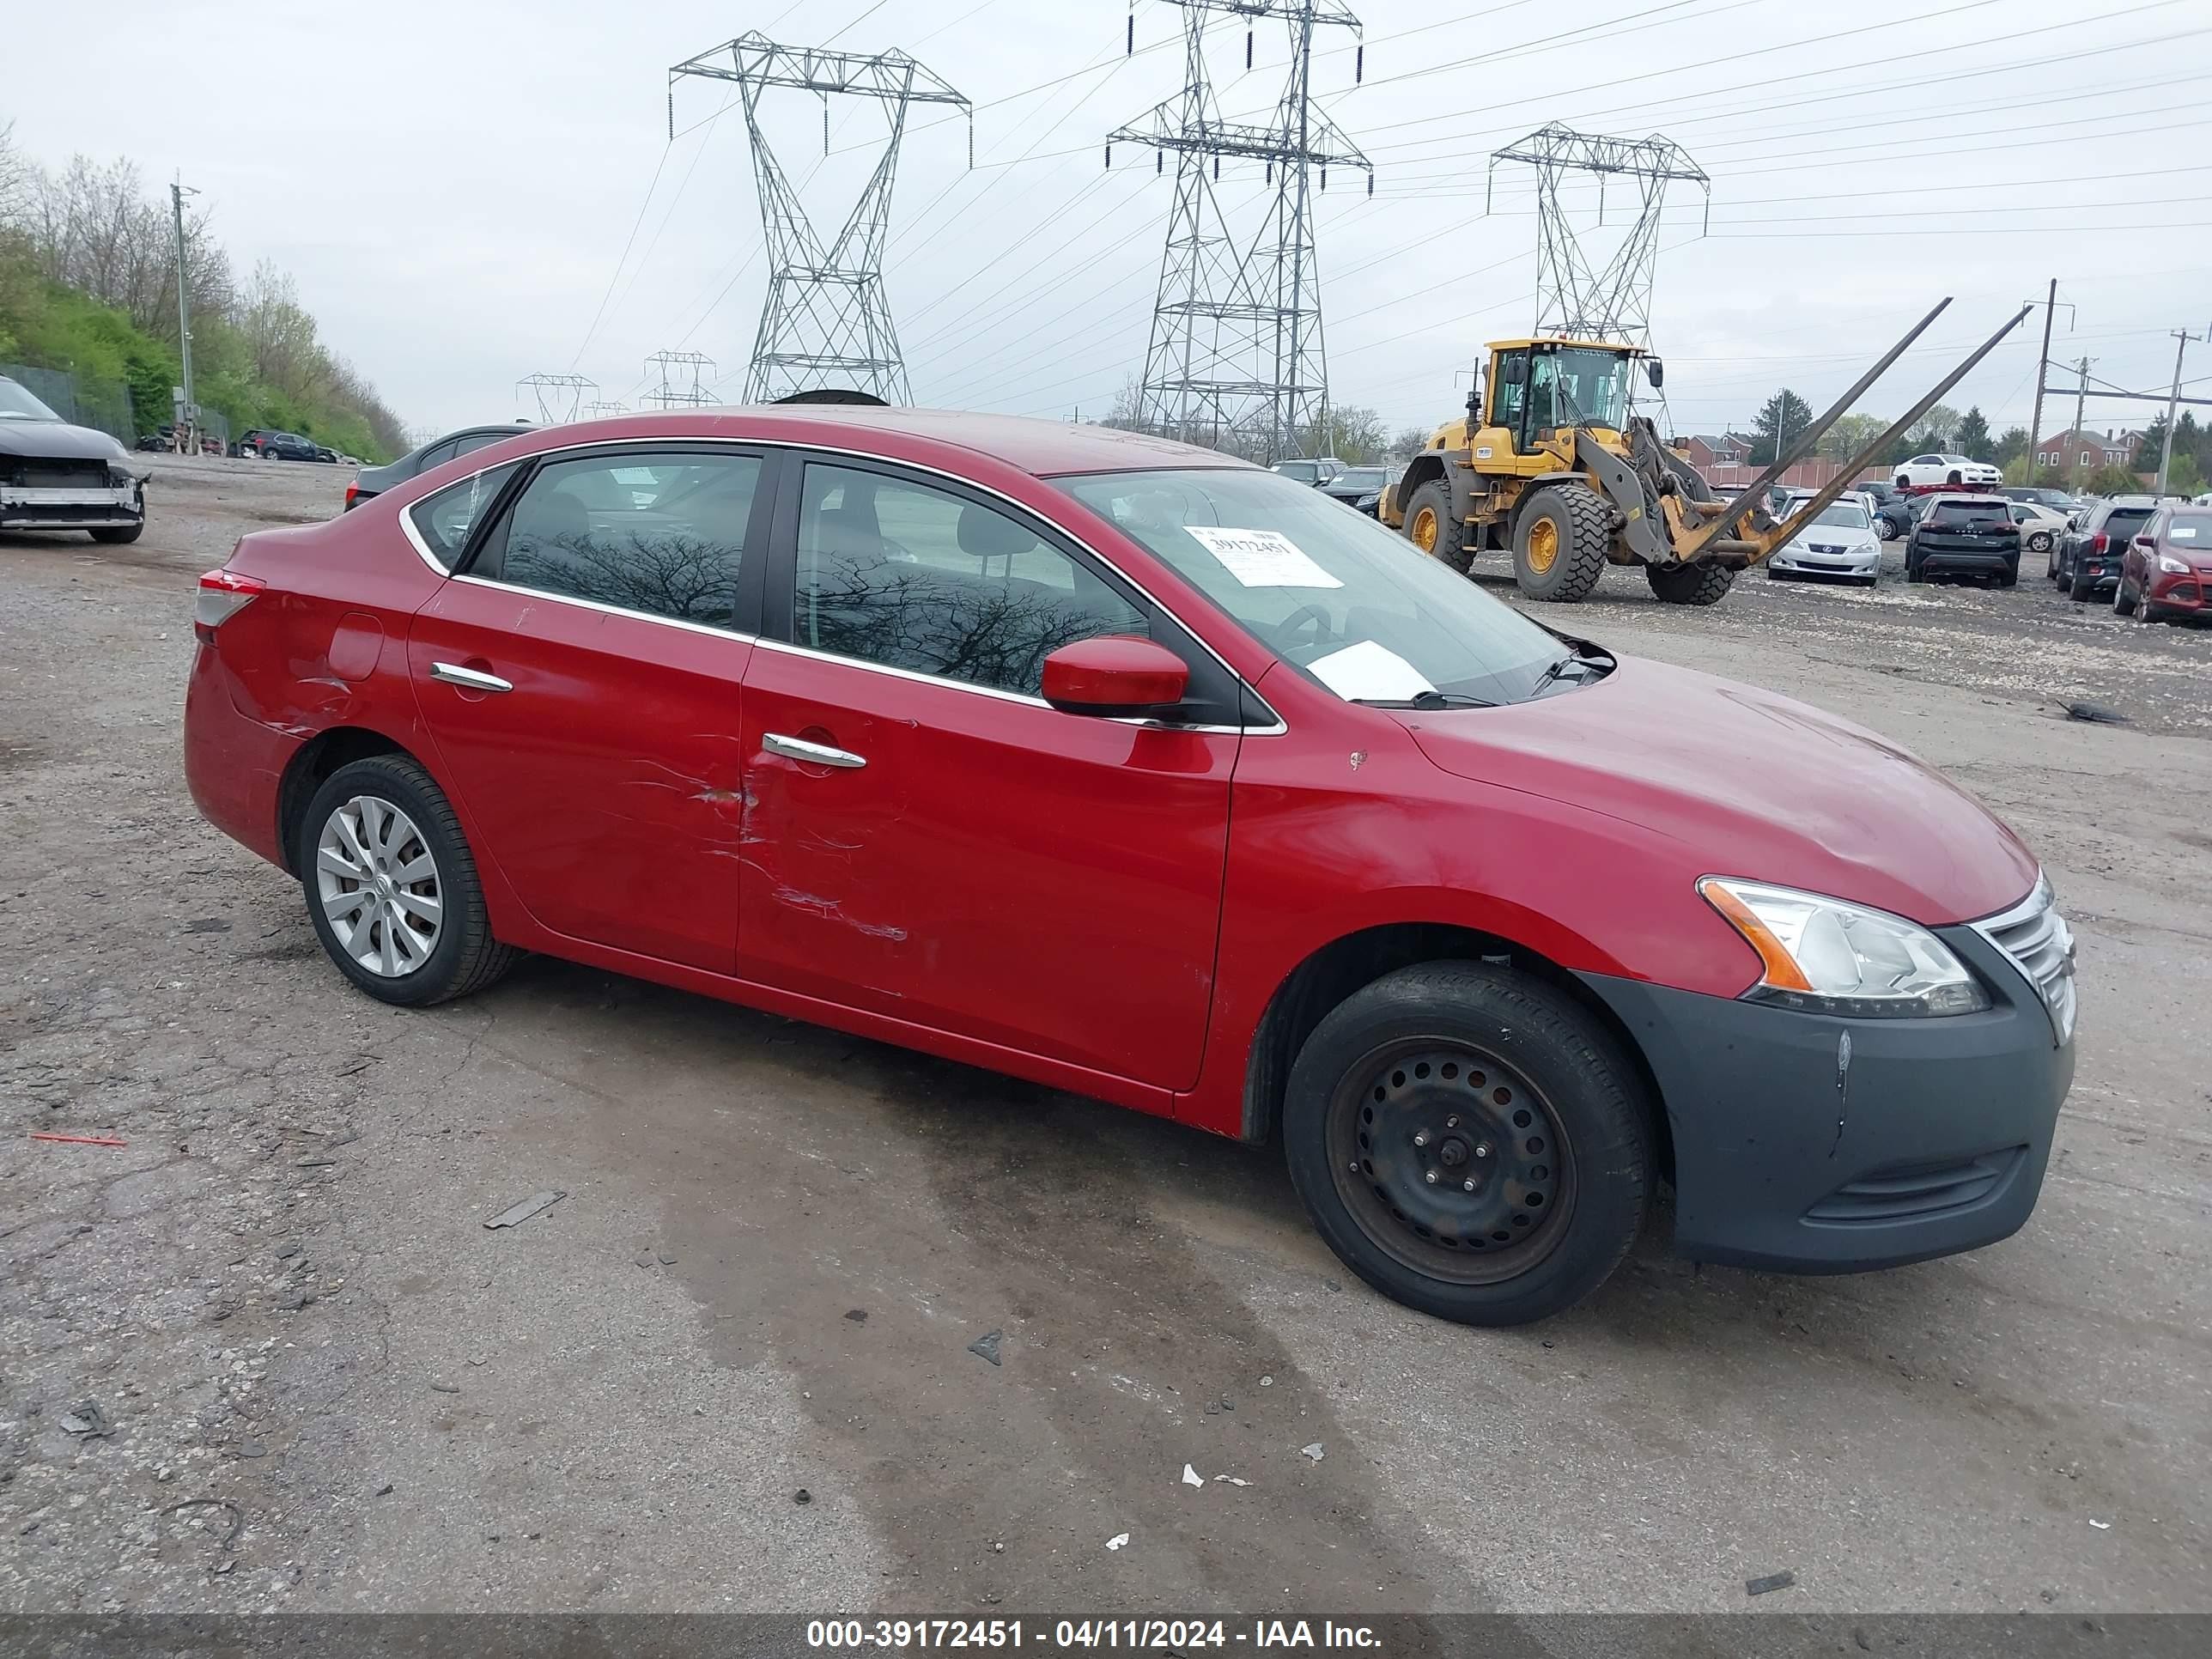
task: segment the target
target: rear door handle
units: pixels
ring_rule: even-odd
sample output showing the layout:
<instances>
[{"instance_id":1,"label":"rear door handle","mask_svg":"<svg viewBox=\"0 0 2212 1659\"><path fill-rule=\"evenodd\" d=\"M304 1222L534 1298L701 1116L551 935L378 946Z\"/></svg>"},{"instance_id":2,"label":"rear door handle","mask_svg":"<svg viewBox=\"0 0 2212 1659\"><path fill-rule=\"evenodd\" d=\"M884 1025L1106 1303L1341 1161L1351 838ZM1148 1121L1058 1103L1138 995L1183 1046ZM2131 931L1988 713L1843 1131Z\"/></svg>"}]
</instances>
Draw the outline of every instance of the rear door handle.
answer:
<instances>
[{"instance_id":1,"label":"rear door handle","mask_svg":"<svg viewBox=\"0 0 2212 1659\"><path fill-rule=\"evenodd\" d=\"M458 665L435 661L431 667L431 678L463 688L482 692L507 693L514 689L511 682L497 676Z\"/></svg>"},{"instance_id":2,"label":"rear door handle","mask_svg":"<svg viewBox=\"0 0 2212 1659\"><path fill-rule=\"evenodd\" d=\"M860 769L866 763L862 757L843 750L773 732L763 735L762 746L769 752L799 761L840 769Z\"/></svg>"}]
</instances>

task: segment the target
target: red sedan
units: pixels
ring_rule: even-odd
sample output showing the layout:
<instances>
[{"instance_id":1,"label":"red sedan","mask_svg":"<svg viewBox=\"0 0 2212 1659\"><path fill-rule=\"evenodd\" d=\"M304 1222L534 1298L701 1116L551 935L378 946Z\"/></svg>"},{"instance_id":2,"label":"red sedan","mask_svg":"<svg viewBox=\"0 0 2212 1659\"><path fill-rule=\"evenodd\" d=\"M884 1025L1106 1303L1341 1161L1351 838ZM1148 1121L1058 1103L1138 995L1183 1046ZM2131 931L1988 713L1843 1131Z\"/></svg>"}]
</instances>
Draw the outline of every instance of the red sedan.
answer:
<instances>
[{"instance_id":1,"label":"red sedan","mask_svg":"<svg viewBox=\"0 0 2212 1659\"><path fill-rule=\"evenodd\" d=\"M1796 702L1552 633L1320 493L1212 453L1104 428L901 410L788 408L658 415L526 433L434 470L325 525L254 532L202 581L184 741L193 795L209 820L301 881L313 927L346 977L385 1002L422 1006L487 987L523 951L543 951L925 1050L1283 1148L1313 1221L1348 1266L1384 1292L1449 1319L1510 1324L1565 1308L1607 1278L1671 1181L1677 1248L1698 1259L1823 1273L1918 1261L2006 1237L2030 1214L2074 1064L2071 940L2030 852L1966 794L1877 736Z\"/></svg>"},{"instance_id":2,"label":"red sedan","mask_svg":"<svg viewBox=\"0 0 2212 1659\"><path fill-rule=\"evenodd\" d=\"M2212 613L2207 593L2212 591L2212 507L2161 506L2130 542L2123 556L2114 596L2114 610L2121 616L2133 615L2146 622L2201 618Z\"/></svg>"}]
</instances>

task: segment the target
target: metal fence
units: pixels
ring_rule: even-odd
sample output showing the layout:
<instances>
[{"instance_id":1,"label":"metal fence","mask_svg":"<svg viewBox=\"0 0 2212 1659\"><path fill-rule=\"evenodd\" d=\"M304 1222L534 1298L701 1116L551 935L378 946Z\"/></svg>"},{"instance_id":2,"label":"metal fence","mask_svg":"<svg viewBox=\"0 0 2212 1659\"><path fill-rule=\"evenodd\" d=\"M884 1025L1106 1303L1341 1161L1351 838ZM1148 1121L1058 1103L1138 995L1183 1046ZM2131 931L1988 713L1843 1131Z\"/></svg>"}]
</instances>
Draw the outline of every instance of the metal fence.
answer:
<instances>
[{"instance_id":1,"label":"metal fence","mask_svg":"<svg viewBox=\"0 0 2212 1659\"><path fill-rule=\"evenodd\" d=\"M124 382L78 375L72 372L34 368L24 365L0 363L0 374L16 380L68 422L106 432L128 447L136 442L136 428L128 390Z\"/></svg>"}]
</instances>

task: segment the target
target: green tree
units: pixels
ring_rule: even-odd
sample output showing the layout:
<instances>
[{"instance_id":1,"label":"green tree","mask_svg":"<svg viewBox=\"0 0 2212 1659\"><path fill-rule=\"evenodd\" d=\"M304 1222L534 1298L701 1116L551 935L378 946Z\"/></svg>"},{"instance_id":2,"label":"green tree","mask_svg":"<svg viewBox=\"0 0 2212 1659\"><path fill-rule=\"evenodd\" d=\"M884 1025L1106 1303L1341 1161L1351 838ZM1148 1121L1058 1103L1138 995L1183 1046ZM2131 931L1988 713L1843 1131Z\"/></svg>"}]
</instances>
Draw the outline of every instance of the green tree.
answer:
<instances>
[{"instance_id":1,"label":"green tree","mask_svg":"<svg viewBox=\"0 0 2212 1659\"><path fill-rule=\"evenodd\" d=\"M1917 453L1946 451L1954 447L1953 437L1963 419L1957 410L1940 403L1932 406L1917 420L1904 436L1905 453L1899 459Z\"/></svg>"},{"instance_id":2,"label":"green tree","mask_svg":"<svg viewBox=\"0 0 2212 1659\"><path fill-rule=\"evenodd\" d=\"M2016 459L2024 463L2031 440L2027 428L2014 426L2007 428L1996 440L1990 460L2001 468L2009 469Z\"/></svg>"},{"instance_id":3,"label":"green tree","mask_svg":"<svg viewBox=\"0 0 2212 1659\"><path fill-rule=\"evenodd\" d=\"M1848 414L1839 418L1822 436L1815 451L1820 458L1839 463L1848 461L1890 424L1886 417L1864 414Z\"/></svg>"},{"instance_id":4,"label":"green tree","mask_svg":"<svg viewBox=\"0 0 2212 1659\"><path fill-rule=\"evenodd\" d=\"M1407 426L1400 429L1390 442L1389 454L1395 459L1407 459L1426 447L1434 432L1433 427Z\"/></svg>"},{"instance_id":5,"label":"green tree","mask_svg":"<svg viewBox=\"0 0 2212 1659\"><path fill-rule=\"evenodd\" d=\"M1959 420L1952 434L1952 441L1958 452L1972 459L1980 460L1986 459L1991 446L1990 432L1986 419L1977 406L1970 406L1965 416Z\"/></svg>"},{"instance_id":6,"label":"green tree","mask_svg":"<svg viewBox=\"0 0 2212 1659\"><path fill-rule=\"evenodd\" d=\"M1813 412L1808 404L1794 392L1784 386L1765 402L1753 424L1753 446L1749 459L1753 465L1763 465L1772 463L1780 453L1805 431L1813 420Z\"/></svg>"},{"instance_id":7,"label":"green tree","mask_svg":"<svg viewBox=\"0 0 2212 1659\"><path fill-rule=\"evenodd\" d=\"M2078 481L2078 487L2094 495L2103 495L2134 493L2142 490L2142 485L2136 474L2126 467L2107 463L2087 474Z\"/></svg>"},{"instance_id":8,"label":"green tree","mask_svg":"<svg viewBox=\"0 0 2212 1659\"><path fill-rule=\"evenodd\" d=\"M2177 439L2177 446L2169 467L2166 487L2171 493L2192 496L2206 489L2205 479L2195 455L2180 448Z\"/></svg>"}]
</instances>

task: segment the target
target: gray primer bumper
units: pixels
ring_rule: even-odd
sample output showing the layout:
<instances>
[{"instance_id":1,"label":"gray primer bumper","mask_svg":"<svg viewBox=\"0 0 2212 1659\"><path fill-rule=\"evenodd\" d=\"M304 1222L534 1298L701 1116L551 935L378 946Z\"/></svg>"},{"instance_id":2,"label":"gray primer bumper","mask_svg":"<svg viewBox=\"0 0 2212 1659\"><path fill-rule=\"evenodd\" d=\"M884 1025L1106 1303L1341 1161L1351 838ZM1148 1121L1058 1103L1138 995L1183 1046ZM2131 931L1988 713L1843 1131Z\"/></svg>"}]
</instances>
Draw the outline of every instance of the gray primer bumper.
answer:
<instances>
[{"instance_id":1,"label":"gray primer bumper","mask_svg":"<svg viewBox=\"0 0 2212 1659\"><path fill-rule=\"evenodd\" d=\"M1936 930L1991 990L1993 1008L1984 1013L1931 1019L1846 1019L1805 1014L1601 975L1583 976L1640 1043L1662 1091L1674 1146L1678 1250L1691 1258L1796 1273L1843 1273L1893 1266L1978 1248L2007 1237L2026 1223L2040 1188L2059 1109L2073 1079L2074 1045L2059 1046L2040 997L2006 957L1969 927ZM1848 1035L1850 1063L1838 1063Z\"/></svg>"}]
</instances>

